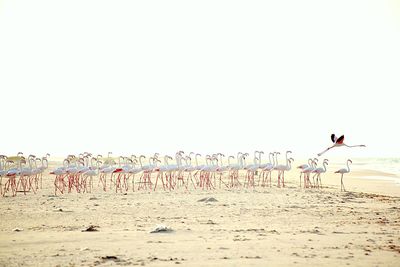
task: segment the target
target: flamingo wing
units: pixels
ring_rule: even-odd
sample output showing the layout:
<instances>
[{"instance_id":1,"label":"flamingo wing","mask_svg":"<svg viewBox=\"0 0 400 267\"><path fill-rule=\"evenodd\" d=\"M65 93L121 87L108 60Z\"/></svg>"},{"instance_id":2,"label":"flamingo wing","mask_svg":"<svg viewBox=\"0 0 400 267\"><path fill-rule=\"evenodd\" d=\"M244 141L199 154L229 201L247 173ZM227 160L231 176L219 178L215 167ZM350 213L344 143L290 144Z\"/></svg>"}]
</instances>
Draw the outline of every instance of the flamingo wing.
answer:
<instances>
[{"instance_id":1,"label":"flamingo wing","mask_svg":"<svg viewBox=\"0 0 400 267\"><path fill-rule=\"evenodd\" d=\"M338 144L343 144L344 139L344 135L343 135L337 139L336 142Z\"/></svg>"},{"instance_id":2,"label":"flamingo wing","mask_svg":"<svg viewBox=\"0 0 400 267\"><path fill-rule=\"evenodd\" d=\"M337 138L335 134L331 134L331 139L334 144L337 140Z\"/></svg>"}]
</instances>

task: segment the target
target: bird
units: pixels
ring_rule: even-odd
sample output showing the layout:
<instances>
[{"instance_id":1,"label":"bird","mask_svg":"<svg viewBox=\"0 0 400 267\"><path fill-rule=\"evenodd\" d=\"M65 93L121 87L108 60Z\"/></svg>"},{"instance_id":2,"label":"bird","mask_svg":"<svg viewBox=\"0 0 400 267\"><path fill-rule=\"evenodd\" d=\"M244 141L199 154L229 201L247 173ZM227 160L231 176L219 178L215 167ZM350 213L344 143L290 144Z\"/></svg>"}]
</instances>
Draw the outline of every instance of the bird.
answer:
<instances>
[{"instance_id":1,"label":"bird","mask_svg":"<svg viewBox=\"0 0 400 267\"><path fill-rule=\"evenodd\" d=\"M304 188L308 188L309 187L311 183L309 179L310 173L316 169L316 167L318 160L317 158L314 158L314 160L312 160L310 165L309 167L302 170L301 173L303 173L304 183Z\"/></svg>"},{"instance_id":2,"label":"bird","mask_svg":"<svg viewBox=\"0 0 400 267\"><path fill-rule=\"evenodd\" d=\"M309 158L308 160L308 164L303 164L296 167L299 169L301 169L300 174L300 188L301 186L301 177L303 173L302 171L305 169L309 168L312 164L312 160L313 162L312 158Z\"/></svg>"},{"instance_id":3,"label":"bird","mask_svg":"<svg viewBox=\"0 0 400 267\"><path fill-rule=\"evenodd\" d=\"M349 173L350 171L349 163L352 163L352 161L353 160L349 159L347 161L347 169L345 168L340 169L335 172L336 173L340 173L341 175L341 191L346 191L345 187L344 186L343 180L343 176L345 173Z\"/></svg>"},{"instance_id":4,"label":"bird","mask_svg":"<svg viewBox=\"0 0 400 267\"><path fill-rule=\"evenodd\" d=\"M259 168L259 159L256 155L258 152L259 151L255 151L254 155L253 164L251 164L244 166L244 170L248 171L247 172L244 184L246 186L255 186L255 182L254 177L256 172Z\"/></svg>"},{"instance_id":5,"label":"bird","mask_svg":"<svg viewBox=\"0 0 400 267\"><path fill-rule=\"evenodd\" d=\"M324 159L323 163L323 167L320 167L313 170L312 173L314 173L313 180L314 181L315 176L316 178L316 187L320 188L321 187L322 189L321 177L320 179L321 174L326 172L326 165L328 165L328 159Z\"/></svg>"},{"instance_id":6,"label":"bird","mask_svg":"<svg viewBox=\"0 0 400 267\"><path fill-rule=\"evenodd\" d=\"M270 187L272 186L271 183L271 173L275 166L275 152L270 152L269 155L269 163L259 165L262 170L262 174L261 172L262 178L262 186L265 186L267 183L268 185L268 175L269 177L269 183ZM266 173L266 177L265 175Z\"/></svg>"},{"instance_id":7,"label":"bird","mask_svg":"<svg viewBox=\"0 0 400 267\"><path fill-rule=\"evenodd\" d=\"M278 165L274 167L275 168L273 169L278 171L278 186L279 188L282 180L282 185L284 188L284 172L286 171L290 171L291 167L291 162L295 160L292 158L288 158L288 154L293 152L289 151L286 151L286 165Z\"/></svg>"},{"instance_id":8,"label":"bird","mask_svg":"<svg viewBox=\"0 0 400 267\"><path fill-rule=\"evenodd\" d=\"M318 156L320 156L329 150L335 147L345 146L350 148L355 147L367 147L364 145L348 145L344 143L344 135L343 135L338 138L335 134L331 134L331 140L334 144L332 146L327 148L327 149L320 153L318 153Z\"/></svg>"}]
</instances>

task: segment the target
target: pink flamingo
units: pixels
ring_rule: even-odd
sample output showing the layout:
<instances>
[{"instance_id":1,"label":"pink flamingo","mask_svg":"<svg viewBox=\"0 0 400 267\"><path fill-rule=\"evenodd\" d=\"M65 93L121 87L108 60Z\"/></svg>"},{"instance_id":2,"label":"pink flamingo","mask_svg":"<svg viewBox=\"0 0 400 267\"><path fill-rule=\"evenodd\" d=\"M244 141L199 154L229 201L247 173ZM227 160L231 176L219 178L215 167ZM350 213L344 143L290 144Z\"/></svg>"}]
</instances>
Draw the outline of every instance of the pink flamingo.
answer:
<instances>
[{"instance_id":1,"label":"pink flamingo","mask_svg":"<svg viewBox=\"0 0 400 267\"><path fill-rule=\"evenodd\" d=\"M330 147L329 147L325 150L317 155L320 156L329 150L335 147L345 146L350 148L355 147L365 147L365 145L348 145L344 143L344 135L343 135L338 138L337 138L335 134L331 134L331 140L334 144Z\"/></svg>"}]
</instances>

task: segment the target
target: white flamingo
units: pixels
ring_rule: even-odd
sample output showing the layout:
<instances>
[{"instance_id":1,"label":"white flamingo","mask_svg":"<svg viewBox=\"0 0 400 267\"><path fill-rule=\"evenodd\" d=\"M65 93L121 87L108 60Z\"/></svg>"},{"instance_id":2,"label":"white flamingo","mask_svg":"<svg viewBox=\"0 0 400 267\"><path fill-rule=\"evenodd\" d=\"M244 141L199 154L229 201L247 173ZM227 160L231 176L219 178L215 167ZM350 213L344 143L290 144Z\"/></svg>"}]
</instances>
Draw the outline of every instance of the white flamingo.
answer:
<instances>
[{"instance_id":1,"label":"white flamingo","mask_svg":"<svg viewBox=\"0 0 400 267\"><path fill-rule=\"evenodd\" d=\"M315 170L316 165L318 161L318 159L314 158L316 159L312 160L310 166L302 170L301 173L303 174L304 182L304 188L308 188L309 187L311 183L309 179L309 176L311 172Z\"/></svg>"},{"instance_id":2,"label":"white flamingo","mask_svg":"<svg viewBox=\"0 0 400 267\"><path fill-rule=\"evenodd\" d=\"M284 172L286 171L290 171L291 167L291 162L295 159L291 158L288 158L288 154L292 153L292 151L286 151L286 164L284 165L276 165L273 169L278 171L278 186L279 188L282 180L282 185L284 188Z\"/></svg>"},{"instance_id":3,"label":"white flamingo","mask_svg":"<svg viewBox=\"0 0 400 267\"><path fill-rule=\"evenodd\" d=\"M312 162L312 158L309 158L308 160L308 164L303 164L296 167L299 169L300 169L300 188L301 186L301 177L303 173L302 171L305 169L309 168L311 166Z\"/></svg>"},{"instance_id":4,"label":"white flamingo","mask_svg":"<svg viewBox=\"0 0 400 267\"><path fill-rule=\"evenodd\" d=\"M321 174L326 172L326 165L328 165L328 159L324 159L323 163L323 167L316 168L316 169L311 172L314 173L313 180L314 182L314 177L316 177L316 185L318 188L322 188L321 175Z\"/></svg>"},{"instance_id":5,"label":"white flamingo","mask_svg":"<svg viewBox=\"0 0 400 267\"><path fill-rule=\"evenodd\" d=\"M269 163L263 164L260 165L261 170L262 174L262 186L265 186L265 183L269 184L268 183L268 175L269 177L269 181L270 187L272 186L271 183L271 173L274 167L276 166L275 161L275 152L270 152L269 155Z\"/></svg>"},{"instance_id":6,"label":"white flamingo","mask_svg":"<svg viewBox=\"0 0 400 267\"><path fill-rule=\"evenodd\" d=\"M347 162L347 169L345 168L340 169L335 172L336 173L340 173L341 175L341 191L346 191L345 187L344 186L343 180L343 176L345 173L349 173L350 171L349 163L352 163L352 160L348 159Z\"/></svg>"}]
</instances>

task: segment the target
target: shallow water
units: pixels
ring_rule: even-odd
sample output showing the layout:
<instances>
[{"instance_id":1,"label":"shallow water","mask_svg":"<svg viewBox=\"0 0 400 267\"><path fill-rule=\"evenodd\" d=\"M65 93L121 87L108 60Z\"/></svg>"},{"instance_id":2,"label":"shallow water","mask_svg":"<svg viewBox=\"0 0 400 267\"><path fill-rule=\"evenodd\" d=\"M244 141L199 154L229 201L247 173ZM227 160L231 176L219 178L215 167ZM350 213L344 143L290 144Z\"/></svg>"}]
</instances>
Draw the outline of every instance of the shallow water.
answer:
<instances>
[{"instance_id":1,"label":"shallow water","mask_svg":"<svg viewBox=\"0 0 400 267\"><path fill-rule=\"evenodd\" d=\"M398 176L400 176L400 158L361 158L353 160L354 166L360 167L360 169L367 170L375 170L384 172L397 175Z\"/></svg>"}]
</instances>

